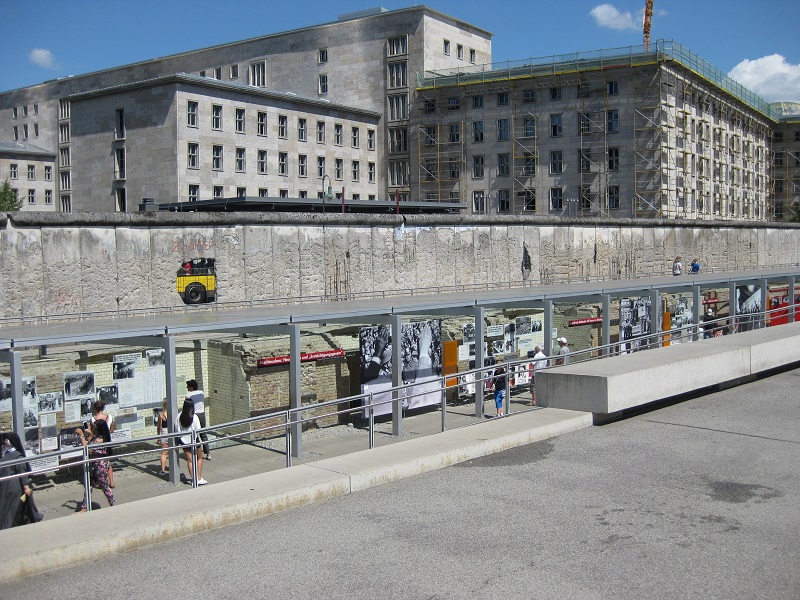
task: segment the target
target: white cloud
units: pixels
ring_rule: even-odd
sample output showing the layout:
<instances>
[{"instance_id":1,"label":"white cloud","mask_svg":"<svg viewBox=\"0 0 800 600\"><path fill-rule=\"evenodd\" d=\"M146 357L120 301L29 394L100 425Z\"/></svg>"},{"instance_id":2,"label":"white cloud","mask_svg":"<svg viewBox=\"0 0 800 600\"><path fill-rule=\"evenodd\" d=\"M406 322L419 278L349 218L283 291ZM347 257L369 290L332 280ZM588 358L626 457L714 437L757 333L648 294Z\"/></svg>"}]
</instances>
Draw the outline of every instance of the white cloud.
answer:
<instances>
[{"instance_id":1,"label":"white cloud","mask_svg":"<svg viewBox=\"0 0 800 600\"><path fill-rule=\"evenodd\" d=\"M595 21L598 26L622 31L627 30L635 30L641 28L641 23L638 23L631 12L620 12L616 7L611 4L606 3L598 5L591 9L589 14Z\"/></svg>"},{"instance_id":2,"label":"white cloud","mask_svg":"<svg viewBox=\"0 0 800 600\"><path fill-rule=\"evenodd\" d=\"M36 48L31 51L28 58L32 62L44 68L51 69L58 68L58 64L56 63L54 55L49 50L40 48Z\"/></svg>"},{"instance_id":3,"label":"white cloud","mask_svg":"<svg viewBox=\"0 0 800 600\"><path fill-rule=\"evenodd\" d=\"M800 102L800 65L790 63L779 53L752 60L746 59L735 66L728 75L746 87L769 101L791 101Z\"/></svg>"}]
</instances>

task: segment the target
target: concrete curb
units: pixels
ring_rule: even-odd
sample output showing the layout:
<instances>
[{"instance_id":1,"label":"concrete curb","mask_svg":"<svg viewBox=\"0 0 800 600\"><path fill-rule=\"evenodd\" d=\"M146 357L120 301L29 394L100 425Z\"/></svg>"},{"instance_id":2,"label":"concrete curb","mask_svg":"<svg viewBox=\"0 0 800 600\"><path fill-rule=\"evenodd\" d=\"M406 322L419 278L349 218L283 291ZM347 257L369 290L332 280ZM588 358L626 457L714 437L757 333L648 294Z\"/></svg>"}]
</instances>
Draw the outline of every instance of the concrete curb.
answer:
<instances>
[{"instance_id":1,"label":"concrete curb","mask_svg":"<svg viewBox=\"0 0 800 600\"><path fill-rule=\"evenodd\" d=\"M138 501L114 507L11 529L0 532L0 584L30 576L197 533L250 520L285 510L446 467L464 461L592 426L592 414L558 409L544 409L522 413L474 426L466 427L312 463ZM87 531L108 533L104 535L87 535Z\"/></svg>"}]
</instances>

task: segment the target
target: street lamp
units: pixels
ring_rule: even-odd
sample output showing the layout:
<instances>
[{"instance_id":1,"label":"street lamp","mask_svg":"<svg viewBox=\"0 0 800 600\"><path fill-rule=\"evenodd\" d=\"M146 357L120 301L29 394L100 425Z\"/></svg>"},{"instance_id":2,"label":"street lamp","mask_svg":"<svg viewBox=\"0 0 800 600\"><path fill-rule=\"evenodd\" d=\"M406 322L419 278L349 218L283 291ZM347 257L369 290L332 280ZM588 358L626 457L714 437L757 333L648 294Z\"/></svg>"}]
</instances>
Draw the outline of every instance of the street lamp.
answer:
<instances>
[{"instance_id":1,"label":"street lamp","mask_svg":"<svg viewBox=\"0 0 800 600\"><path fill-rule=\"evenodd\" d=\"M333 194L330 176L324 175L322 179L323 194L322 198L323 202L323 215L325 212L325 203L326 199L330 201L333 197ZM325 191L325 179L328 179L328 184L327 191Z\"/></svg>"}]
</instances>

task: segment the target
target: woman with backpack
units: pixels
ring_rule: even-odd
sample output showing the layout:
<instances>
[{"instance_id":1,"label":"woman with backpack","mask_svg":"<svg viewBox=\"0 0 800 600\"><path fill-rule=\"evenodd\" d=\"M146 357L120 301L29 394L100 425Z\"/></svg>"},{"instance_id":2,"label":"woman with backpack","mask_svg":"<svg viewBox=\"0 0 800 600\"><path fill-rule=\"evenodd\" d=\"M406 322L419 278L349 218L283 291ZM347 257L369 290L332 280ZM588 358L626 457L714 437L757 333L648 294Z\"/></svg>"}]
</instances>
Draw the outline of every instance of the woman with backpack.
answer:
<instances>
[{"instance_id":1,"label":"woman with backpack","mask_svg":"<svg viewBox=\"0 0 800 600\"><path fill-rule=\"evenodd\" d=\"M196 450L197 446L192 446L198 442L198 433L201 428L198 417L194 413L194 403L190 400L185 400L180 414L176 420L176 432L182 434L176 438L176 443L183 446L185 457L188 464L189 476L193 479L192 451ZM194 451L197 457L197 485L206 485L207 481L202 478L203 460L203 453Z\"/></svg>"}]
</instances>

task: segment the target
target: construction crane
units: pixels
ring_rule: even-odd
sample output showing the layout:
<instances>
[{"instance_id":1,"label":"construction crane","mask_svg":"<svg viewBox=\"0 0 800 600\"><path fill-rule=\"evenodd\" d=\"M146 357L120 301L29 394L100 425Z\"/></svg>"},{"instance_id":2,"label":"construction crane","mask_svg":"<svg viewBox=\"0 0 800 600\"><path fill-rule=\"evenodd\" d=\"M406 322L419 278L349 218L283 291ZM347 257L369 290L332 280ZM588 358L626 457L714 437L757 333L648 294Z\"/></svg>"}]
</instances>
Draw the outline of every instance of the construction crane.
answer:
<instances>
[{"instance_id":1,"label":"construction crane","mask_svg":"<svg viewBox=\"0 0 800 600\"><path fill-rule=\"evenodd\" d=\"M650 51L650 32L653 9L653 0L646 0L643 24L643 44L645 53Z\"/></svg>"}]
</instances>

